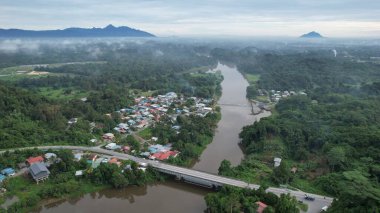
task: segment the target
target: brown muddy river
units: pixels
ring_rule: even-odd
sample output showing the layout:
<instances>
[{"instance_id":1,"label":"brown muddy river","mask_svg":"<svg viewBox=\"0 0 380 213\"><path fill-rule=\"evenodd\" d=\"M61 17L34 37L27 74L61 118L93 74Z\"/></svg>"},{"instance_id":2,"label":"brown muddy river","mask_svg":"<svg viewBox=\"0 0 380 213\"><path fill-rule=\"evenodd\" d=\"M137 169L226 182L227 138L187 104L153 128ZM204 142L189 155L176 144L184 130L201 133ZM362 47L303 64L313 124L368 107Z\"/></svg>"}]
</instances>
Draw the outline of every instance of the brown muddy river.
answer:
<instances>
[{"instance_id":1,"label":"brown muddy river","mask_svg":"<svg viewBox=\"0 0 380 213\"><path fill-rule=\"evenodd\" d=\"M204 197L210 190L196 186L174 181L167 181L169 182L141 187L128 187L122 190L107 190L85 195L76 199L63 200L59 202L41 206L34 212L45 213L91 213L110 212L114 213L131 212L143 213L147 212L164 213L179 212L183 213L204 212L206 205ZM227 159L234 165L238 165L244 156L239 146L239 134L243 126L251 124L256 120L269 115L269 113L261 114L257 116L252 116L250 106L245 97L248 83L238 71L234 68L219 64L216 70L221 70L224 77L222 84L223 91L219 103L221 107L222 118L218 125L213 141L202 154L199 161L192 168L212 173L217 173L220 163L223 159Z\"/></svg>"}]
</instances>

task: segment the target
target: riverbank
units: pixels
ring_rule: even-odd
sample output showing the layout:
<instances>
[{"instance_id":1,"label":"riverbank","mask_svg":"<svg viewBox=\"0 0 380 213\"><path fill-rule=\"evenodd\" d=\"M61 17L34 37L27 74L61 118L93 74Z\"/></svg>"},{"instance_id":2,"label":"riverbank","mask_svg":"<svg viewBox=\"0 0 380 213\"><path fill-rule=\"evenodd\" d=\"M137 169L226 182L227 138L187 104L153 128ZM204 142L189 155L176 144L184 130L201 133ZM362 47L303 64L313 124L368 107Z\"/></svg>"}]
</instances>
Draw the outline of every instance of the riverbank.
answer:
<instances>
[{"instance_id":1,"label":"riverbank","mask_svg":"<svg viewBox=\"0 0 380 213\"><path fill-rule=\"evenodd\" d=\"M207 207L203 196L211 192L207 189L170 180L163 183L159 183L155 185L146 185L138 187L127 187L123 189L105 189L110 193L95 192L86 194L86 195L56 203L48 207L43 207L38 211L42 213L57 212L67 212L68 209L80 209L84 212L93 212L108 211L110 207L115 212L125 212L126 210L137 212L148 212L152 211L161 212L203 212ZM207 139L209 143L206 148L202 153L198 166L203 165L203 171L212 171L216 174L221 161L225 158L236 159L236 164L239 164L244 155L239 145L240 140L238 136L243 126L250 124L261 117L252 116L249 107L227 106L221 106L221 114L217 122L218 126L214 132L214 136ZM217 102L222 103L230 100L234 103L249 105L245 96L247 83L243 77L235 68L220 65L215 69L220 69L224 77L222 84L222 95ZM136 192L131 197L130 191ZM132 202L122 202L127 200ZM207 152L212 155L205 154Z\"/></svg>"},{"instance_id":2,"label":"riverbank","mask_svg":"<svg viewBox=\"0 0 380 213\"><path fill-rule=\"evenodd\" d=\"M221 108L222 117L218 124L213 140L202 154L198 162L192 168L217 174L221 162L225 159L229 160L234 165L238 165L244 157L244 153L240 147L240 141L239 134L244 126L249 125L261 119L261 117L268 116L266 113L262 114L252 115L251 105L250 104L246 97L246 89L249 84L242 74L233 66L229 66L219 63L217 67L213 70L220 70L224 78L221 84L222 88L222 95L218 101Z\"/></svg>"}]
</instances>

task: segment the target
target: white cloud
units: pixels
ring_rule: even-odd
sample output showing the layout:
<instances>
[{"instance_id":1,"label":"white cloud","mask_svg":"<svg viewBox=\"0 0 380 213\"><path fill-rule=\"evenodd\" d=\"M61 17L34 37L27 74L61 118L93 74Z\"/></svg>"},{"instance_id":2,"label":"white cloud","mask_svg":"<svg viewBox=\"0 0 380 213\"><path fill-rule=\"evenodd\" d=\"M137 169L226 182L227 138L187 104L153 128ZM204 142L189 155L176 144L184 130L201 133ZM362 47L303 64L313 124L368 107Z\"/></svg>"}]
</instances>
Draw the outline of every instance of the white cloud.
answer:
<instances>
[{"instance_id":1,"label":"white cloud","mask_svg":"<svg viewBox=\"0 0 380 213\"><path fill-rule=\"evenodd\" d=\"M311 30L319 31L328 36L374 36L378 35L380 19L380 1L374 0L269 0L197 0L189 1L167 0L114 0L110 1L98 0L87 1L83 0L36 0L32 1L26 0L0 0L0 28L50 29L64 28L73 26L84 27L102 27L110 23L119 26L124 25L145 30L161 36L174 35L237 35L252 36L273 35L296 36Z\"/></svg>"}]
</instances>

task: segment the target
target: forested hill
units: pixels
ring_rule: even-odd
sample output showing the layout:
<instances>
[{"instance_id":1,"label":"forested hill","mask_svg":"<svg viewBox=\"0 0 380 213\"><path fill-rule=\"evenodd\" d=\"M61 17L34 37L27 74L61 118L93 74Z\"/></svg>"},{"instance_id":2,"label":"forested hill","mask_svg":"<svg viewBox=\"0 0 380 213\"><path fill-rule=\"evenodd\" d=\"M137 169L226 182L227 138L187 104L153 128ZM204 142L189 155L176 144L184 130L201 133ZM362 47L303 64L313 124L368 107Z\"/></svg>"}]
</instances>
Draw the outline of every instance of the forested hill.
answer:
<instances>
[{"instance_id":1,"label":"forested hill","mask_svg":"<svg viewBox=\"0 0 380 213\"><path fill-rule=\"evenodd\" d=\"M74 144L77 143L85 143L86 139L91 137L88 131L82 131L87 128L83 124L71 129L64 134L61 132L66 129L67 120L64 116L65 112L65 107L55 102L49 101L47 99L28 91L23 90L13 86L7 86L4 82L0 87L0 149L5 148L10 148L26 146L33 146L50 143L65 143L69 142Z\"/></svg>"},{"instance_id":2,"label":"forested hill","mask_svg":"<svg viewBox=\"0 0 380 213\"><path fill-rule=\"evenodd\" d=\"M142 44L134 42L122 42L110 40L110 43L98 42L61 44L41 43L33 43L39 47L32 50L27 49L28 40L17 43L14 51L0 51L0 65L6 68L0 68L0 149L47 144L89 144L91 139L107 132L111 132L116 125L121 122L120 117L113 112L134 104L134 99L138 96L165 94L171 91L188 96L194 96L202 98L213 98L220 90L220 76L204 73L209 67L215 65L216 61L211 58L196 55L193 46L150 42ZM69 127L68 121L72 118L78 118L78 123ZM33 72L46 74L36 75L27 74ZM96 123L96 129L89 124ZM75 58L77 63L71 63ZM23 65L31 63L38 65ZM111 118L105 114L112 114Z\"/></svg>"},{"instance_id":3,"label":"forested hill","mask_svg":"<svg viewBox=\"0 0 380 213\"><path fill-rule=\"evenodd\" d=\"M380 204L380 121L380 95L379 91L380 79L380 64L366 56L372 51L373 56L380 52L368 47L353 47L344 51L351 57L334 57L331 51L321 50L306 51L302 53L287 52L277 53L262 53L258 52L242 55L241 52L225 51L223 55L232 54L234 59L242 73L257 76L259 80L250 86L254 91L258 89L288 91L305 91L307 95L297 95L281 99L275 106L271 117L262 119L258 122L244 128L240 135L247 157L240 166L233 168L226 161L222 164L220 172L225 175L277 185L286 184L309 192L324 193L338 198L328 212L378 212ZM273 160L276 156L282 159L281 165L273 170ZM258 93L253 92L252 98Z\"/></svg>"},{"instance_id":4,"label":"forested hill","mask_svg":"<svg viewBox=\"0 0 380 213\"><path fill-rule=\"evenodd\" d=\"M37 31L33 30L11 29L0 29L0 37L10 37L8 38L23 37L35 38L42 37L60 37L58 38L65 37L156 37L153 34L143 31L124 26L118 27L114 27L113 25L109 25L103 28L69 28L61 30L45 30Z\"/></svg>"}]
</instances>

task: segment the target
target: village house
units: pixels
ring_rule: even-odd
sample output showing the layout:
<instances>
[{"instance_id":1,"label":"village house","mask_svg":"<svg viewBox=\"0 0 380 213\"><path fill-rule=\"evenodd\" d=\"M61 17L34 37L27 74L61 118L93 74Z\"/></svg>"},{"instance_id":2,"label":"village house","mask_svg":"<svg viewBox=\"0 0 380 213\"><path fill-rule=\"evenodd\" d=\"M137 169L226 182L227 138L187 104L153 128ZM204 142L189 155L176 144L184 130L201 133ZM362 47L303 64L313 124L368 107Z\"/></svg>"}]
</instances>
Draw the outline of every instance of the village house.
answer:
<instances>
[{"instance_id":1,"label":"village house","mask_svg":"<svg viewBox=\"0 0 380 213\"><path fill-rule=\"evenodd\" d=\"M91 163L91 167L94 169L98 167L102 162L103 164L104 158L99 158L95 160Z\"/></svg>"},{"instance_id":2,"label":"village house","mask_svg":"<svg viewBox=\"0 0 380 213\"><path fill-rule=\"evenodd\" d=\"M83 153L76 153L74 154L74 158L76 161L80 161L82 159Z\"/></svg>"},{"instance_id":3,"label":"village house","mask_svg":"<svg viewBox=\"0 0 380 213\"><path fill-rule=\"evenodd\" d=\"M48 170L44 164L45 163L41 163L37 162L39 163L33 163L29 168L29 172L34 180L38 183L37 184L41 181L47 180L50 174L50 171Z\"/></svg>"},{"instance_id":4,"label":"village house","mask_svg":"<svg viewBox=\"0 0 380 213\"><path fill-rule=\"evenodd\" d=\"M93 162L97 159L98 155L93 153L89 155L88 158L89 162Z\"/></svg>"},{"instance_id":5,"label":"village house","mask_svg":"<svg viewBox=\"0 0 380 213\"><path fill-rule=\"evenodd\" d=\"M131 151L131 147L129 146L124 146L121 148L124 153L129 153Z\"/></svg>"},{"instance_id":6,"label":"village house","mask_svg":"<svg viewBox=\"0 0 380 213\"><path fill-rule=\"evenodd\" d=\"M282 159L277 157L275 158L274 159L274 167L276 167L280 166Z\"/></svg>"},{"instance_id":7,"label":"village house","mask_svg":"<svg viewBox=\"0 0 380 213\"><path fill-rule=\"evenodd\" d=\"M268 206L264 203L259 201L255 203L258 205L257 211L256 209L257 213L263 213L264 211L267 207Z\"/></svg>"},{"instance_id":8,"label":"village house","mask_svg":"<svg viewBox=\"0 0 380 213\"><path fill-rule=\"evenodd\" d=\"M0 183L2 183L6 178L7 177L1 174L0 175Z\"/></svg>"},{"instance_id":9,"label":"village house","mask_svg":"<svg viewBox=\"0 0 380 213\"><path fill-rule=\"evenodd\" d=\"M115 143L110 143L106 145L105 148L109 150L112 150L119 149L122 147L120 146Z\"/></svg>"},{"instance_id":10,"label":"village house","mask_svg":"<svg viewBox=\"0 0 380 213\"><path fill-rule=\"evenodd\" d=\"M77 123L78 119L79 118L71 118L68 122L68 124L71 124L69 125Z\"/></svg>"},{"instance_id":11,"label":"village house","mask_svg":"<svg viewBox=\"0 0 380 213\"><path fill-rule=\"evenodd\" d=\"M7 176L14 176L15 174L15 170L12 168L6 168L2 170L1 169L1 174Z\"/></svg>"},{"instance_id":12,"label":"village house","mask_svg":"<svg viewBox=\"0 0 380 213\"><path fill-rule=\"evenodd\" d=\"M49 160L53 160L57 158L57 155L54 153L47 153L44 155L45 159Z\"/></svg>"},{"instance_id":13,"label":"village house","mask_svg":"<svg viewBox=\"0 0 380 213\"><path fill-rule=\"evenodd\" d=\"M75 176L78 176L76 177L81 176L83 175L83 170L79 170L75 172Z\"/></svg>"},{"instance_id":14,"label":"village house","mask_svg":"<svg viewBox=\"0 0 380 213\"><path fill-rule=\"evenodd\" d=\"M110 164L116 164L119 168L121 166L121 162L117 160L119 159L115 158L112 158L107 162Z\"/></svg>"},{"instance_id":15,"label":"village house","mask_svg":"<svg viewBox=\"0 0 380 213\"><path fill-rule=\"evenodd\" d=\"M103 140L105 140L112 141L114 138L115 137L113 133L106 133L102 136Z\"/></svg>"},{"instance_id":16,"label":"village house","mask_svg":"<svg viewBox=\"0 0 380 213\"><path fill-rule=\"evenodd\" d=\"M44 158L42 156L39 156L35 157L30 157L27 159L26 160L27 165L31 166L32 165L36 163L42 163L44 162Z\"/></svg>"},{"instance_id":17,"label":"village house","mask_svg":"<svg viewBox=\"0 0 380 213\"><path fill-rule=\"evenodd\" d=\"M156 159L161 161L169 159L169 157L176 157L178 156L178 152L176 151L167 151L163 152L158 152L153 154L148 158L154 160Z\"/></svg>"}]
</instances>

